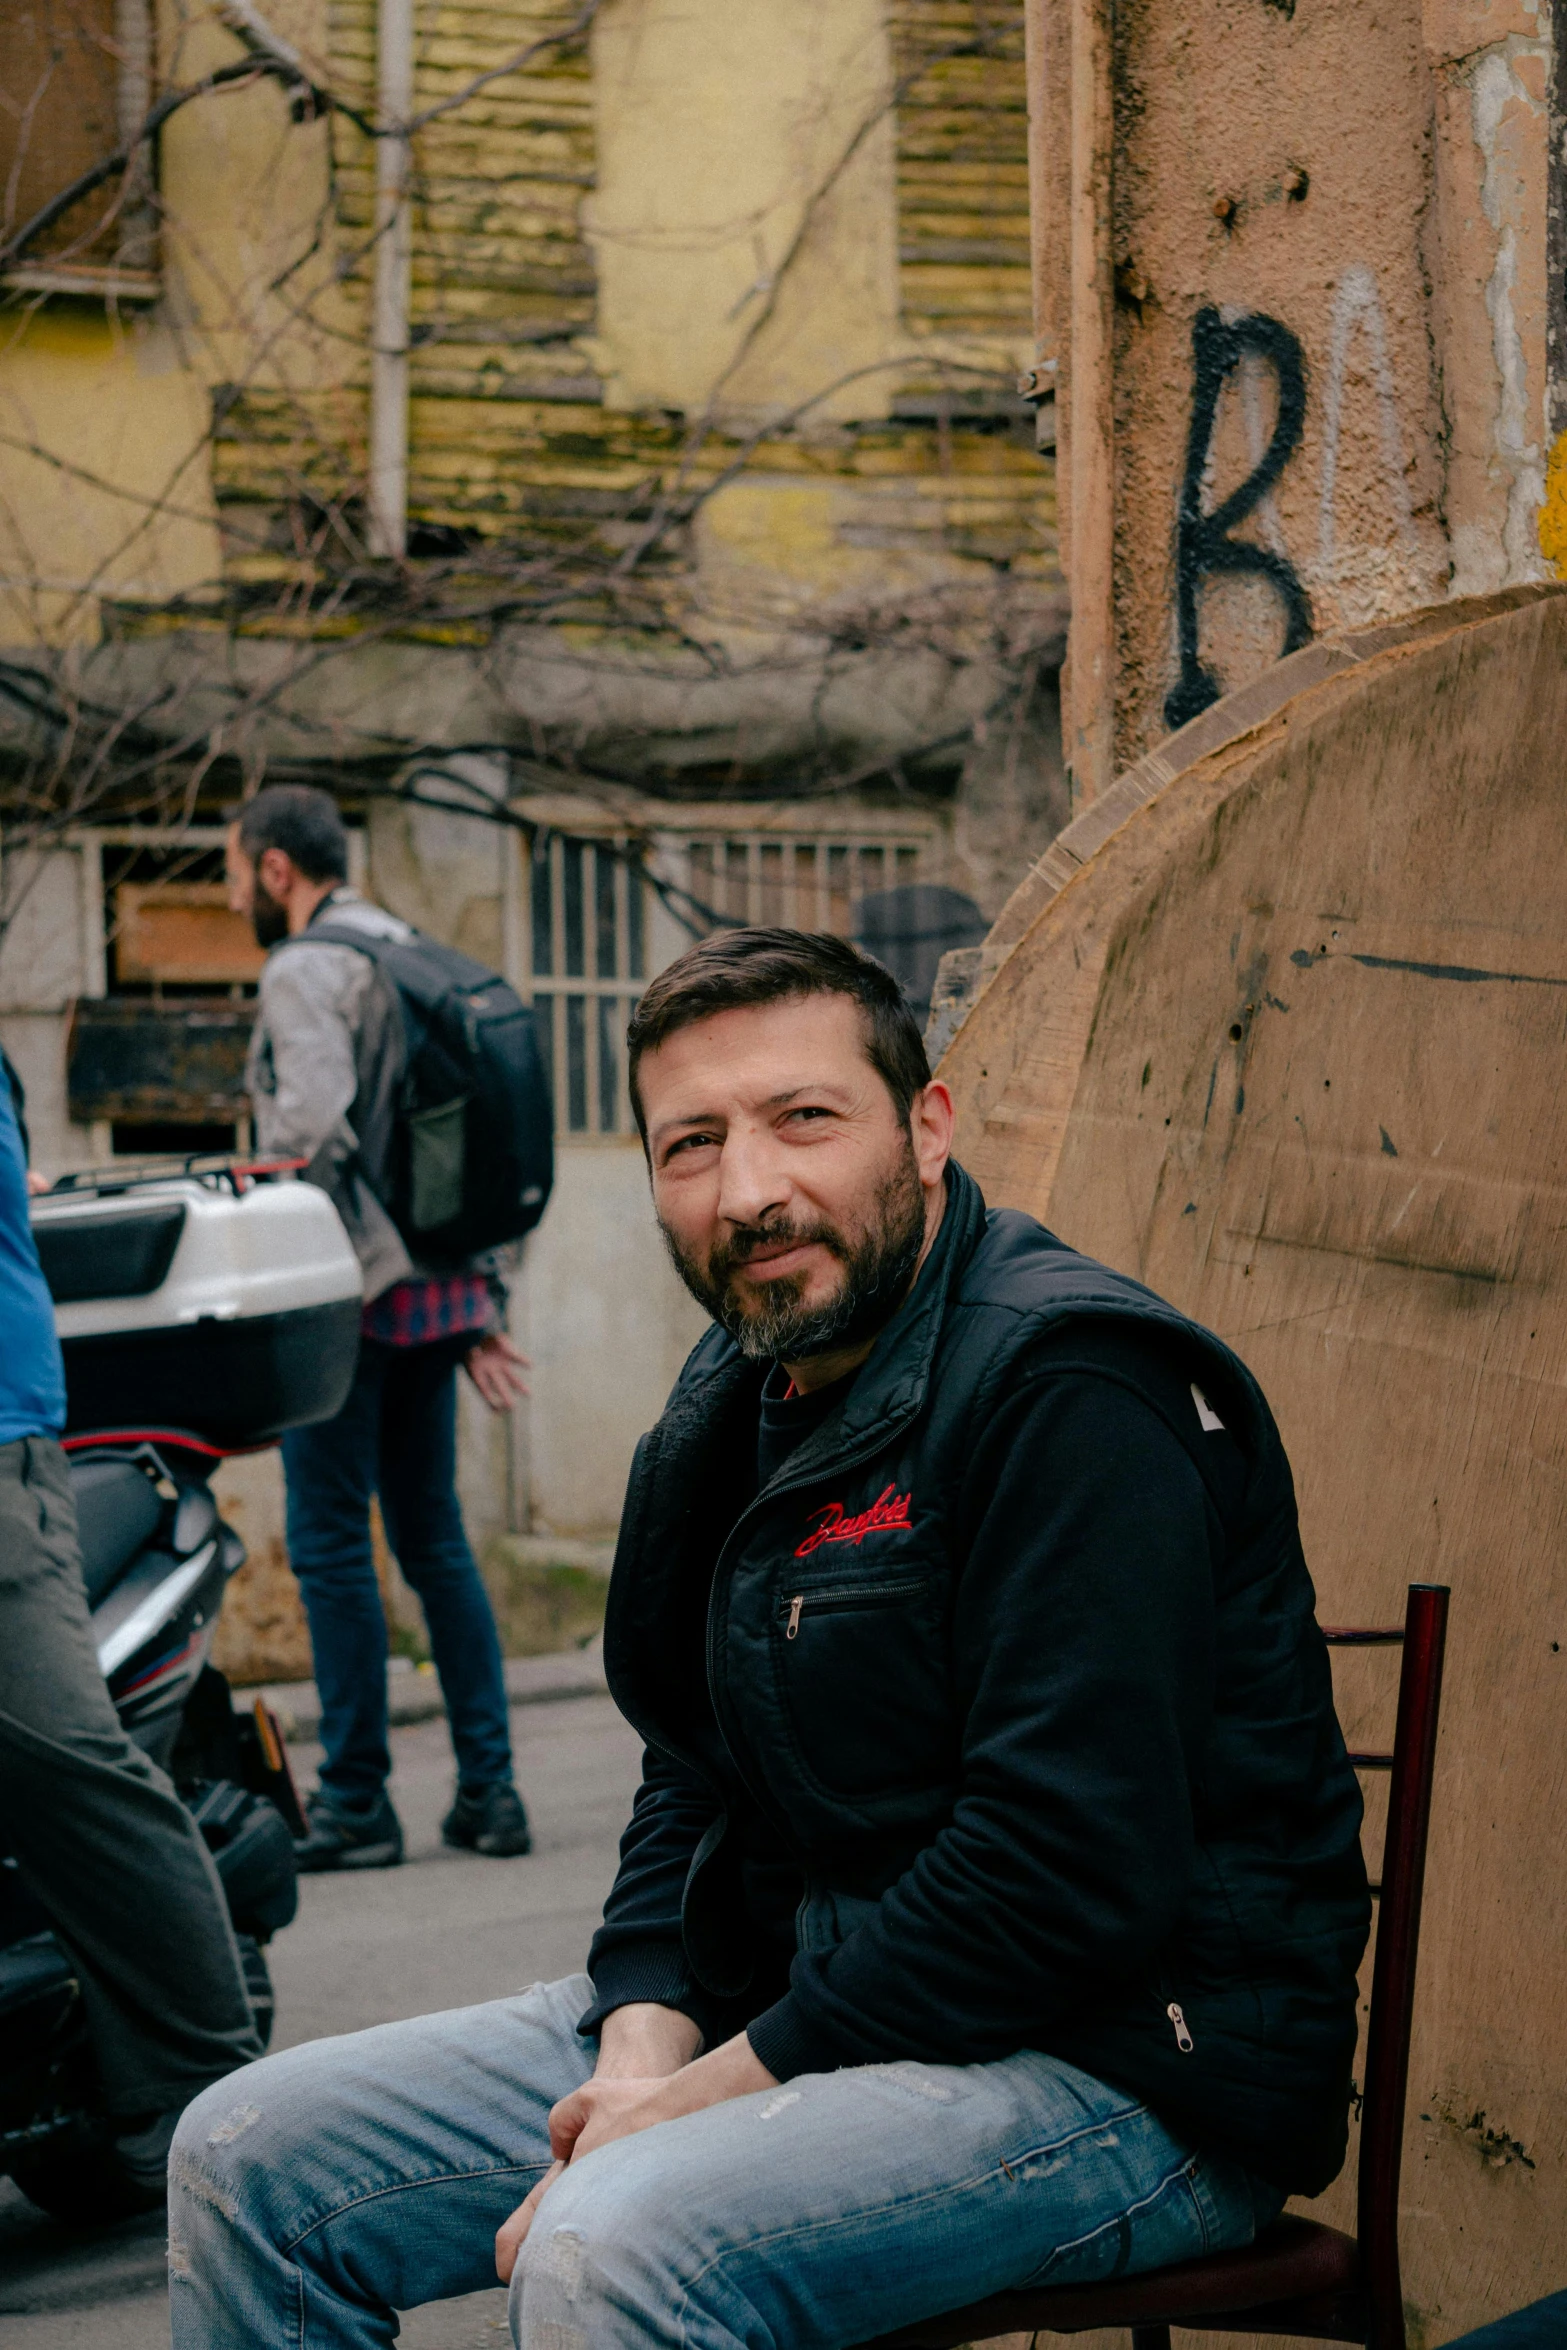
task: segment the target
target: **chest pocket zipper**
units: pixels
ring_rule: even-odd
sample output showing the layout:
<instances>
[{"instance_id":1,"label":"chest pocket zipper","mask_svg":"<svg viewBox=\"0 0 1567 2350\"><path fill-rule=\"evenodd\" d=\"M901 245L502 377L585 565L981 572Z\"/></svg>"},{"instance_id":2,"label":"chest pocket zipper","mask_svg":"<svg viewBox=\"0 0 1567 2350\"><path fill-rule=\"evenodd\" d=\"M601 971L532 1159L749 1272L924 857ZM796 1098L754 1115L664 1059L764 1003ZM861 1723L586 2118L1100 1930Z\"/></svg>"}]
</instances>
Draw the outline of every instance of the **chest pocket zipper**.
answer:
<instances>
[{"instance_id":1,"label":"chest pocket zipper","mask_svg":"<svg viewBox=\"0 0 1567 2350\"><path fill-rule=\"evenodd\" d=\"M778 1612L785 1620L785 1638L792 1641L797 1637L803 1611L808 1602L813 1611L834 1612L871 1607L913 1595L926 1588L929 1578L924 1576L889 1582L866 1582L798 1592L780 1603Z\"/></svg>"}]
</instances>

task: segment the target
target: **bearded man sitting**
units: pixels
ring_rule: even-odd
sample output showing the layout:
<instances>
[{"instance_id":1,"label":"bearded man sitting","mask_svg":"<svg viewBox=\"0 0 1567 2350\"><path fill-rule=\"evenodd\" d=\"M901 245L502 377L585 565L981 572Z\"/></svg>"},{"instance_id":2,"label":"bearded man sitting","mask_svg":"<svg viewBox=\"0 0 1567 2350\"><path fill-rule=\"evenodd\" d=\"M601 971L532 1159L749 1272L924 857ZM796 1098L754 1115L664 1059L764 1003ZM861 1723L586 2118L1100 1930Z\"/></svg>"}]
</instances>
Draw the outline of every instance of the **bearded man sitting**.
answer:
<instances>
[{"instance_id":1,"label":"bearded man sitting","mask_svg":"<svg viewBox=\"0 0 1567 2350\"><path fill-rule=\"evenodd\" d=\"M175 2349L365 2350L394 2341L397 2310L506 2279L518 2350L834 2350L1010 2287L1096 2280L1246 2244L1292 2192L1317 2193L1342 2164L1367 1902L1357 1789L1336 1720L1284 1449L1258 1384L1226 1346L1132 1280L1078 1255L1024 1214L992 1212L949 1154L954 1112L891 975L836 938L752 929L697 944L649 986L630 1027L631 1079L659 1223L681 1276L714 1319L631 1469L604 1646L611 1693L647 1744L643 1777L585 1974L477 2006L274 2055L190 2108L172 2153L171 2254Z\"/></svg>"}]
</instances>

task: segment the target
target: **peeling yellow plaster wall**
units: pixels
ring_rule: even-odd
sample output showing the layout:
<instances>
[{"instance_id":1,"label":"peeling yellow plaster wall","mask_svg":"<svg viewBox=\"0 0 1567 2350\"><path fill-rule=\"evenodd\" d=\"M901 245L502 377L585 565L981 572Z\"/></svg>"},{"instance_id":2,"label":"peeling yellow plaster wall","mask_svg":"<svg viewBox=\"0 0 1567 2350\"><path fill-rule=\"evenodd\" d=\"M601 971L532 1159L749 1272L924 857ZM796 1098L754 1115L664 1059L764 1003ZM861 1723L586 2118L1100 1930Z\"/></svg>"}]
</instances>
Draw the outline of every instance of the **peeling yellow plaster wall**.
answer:
<instances>
[{"instance_id":1,"label":"peeling yellow plaster wall","mask_svg":"<svg viewBox=\"0 0 1567 2350\"><path fill-rule=\"evenodd\" d=\"M164 211L163 252L168 314L180 335L185 363L208 384L318 386L365 374L365 363L345 298L336 284L328 121L295 122L286 91L268 80L197 100L173 116L160 137L159 184ZM238 44L210 12L166 0L160 12L160 67L164 86L186 83L239 57ZM267 0L266 20L328 82L326 0Z\"/></svg>"},{"instance_id":2,"label":"peeling yellow plaster wall","mask_svg":"<svg viewBox=\"0 0 1567 2350\"><path fill-rule=\"evenodd\" d=\"M599 323L590 349L604 379L606 402L616 408L674 408L698 414L712 401L726 418L760 410L773 416L809 399L813 420L886 414L891 371L869 373L819 401L823 389L891 358L899 336L890 56L881 0L611 0L594 25L593 61L600 181L586 214L599 265ZM775 295L773 279L798 240L800 247Z\"/></svg>"},{"instance_id":3,"label":"peeling yellow plaster wall","mask_svg":"<svg viewBox=\"0 0 1567 2350\"><path fill-rule=\"evenodd\" d=\"M218 592L222 567L212 480L211 389L220 382L316 388L364 365L358 348L323 330L331 321L332 236L319 234L330 195L325 124L294 124L285 96L271 83L203 97L172 116L159 141L163 299L154 312L117 314L90 300L57 300L8 315L0 332L0 630L9 644L95 639L103 597L148 604ZM236 44L209 15L167 0L157 13L162 86L178 86L237 56ZM325 35L325 0L275 0L269 20L319 66ZM307 298L318 324L301 323Z\"/></svg>"},{"instance_id":4,"label":"peeling yellow plaster wall","mask_svg":"<svg viewBox=\"0 0 1567 2350\"><path fill-rule=\"evenodd\" d=\"M217 585L219 570L216 518L201 442L208 408L204 388L184 369L176 340L162 324L140 317L112 319L100 305L59 302L7 321L0 360L0 636L11 645L96 638L99 596L110 593L159 600Z\"/></svg>"},{"instance_id":5,"label":"peeling yellow plaster wall","mask_svg":"<svg viewBox=\"0 0 1567 2350\"><path fill-rule=\"evenodd\" d=\"M413 518L534 555L604 554L638 494L729 481L644 577L674 606L704 609L720 633L891 603L955 620L1006 578L1057 589L1052 468L1004 418L964 419L976 383L1002 395L1025 341L1027 273L1017 224L1023 91L1018 0L605 0L593 37L547 47L420 131L414 229L410 505ZM298 633L297 613L265 609L266 594L312 576L311 516L361 495L366 461L372 146L347 120L295 123L285 92L267 82L204 97L172 118L160 141L164 299L153 317L113 325L83 305L50 304L0 348L0 400L10 399L14 439L48 439L45 460L0 459L13 516L13 629L96 635L101 597L120 601L103 622L116 636L166 627L159 603L221 590L244 633ZM436 109L575 16L568 0L417 0L417 106ZM373 107L375 0L271 0L270 20L324 82ZM234 61L238 46L204 6L159 0L160 72L165 88ZM96 492L50 458L113 482Z\"/></svg>"},{"instance_id":6,"label":"peeling yellow plaster wall","mask_svg":"<svg viewBox=\"0 0 1567 2350\"><path fill-rule=\"evenodd\" d=\"M1567 433L1562 433L1553 445L1547 470L1545 500L1539 516L1539 541L1541 550L1557 577L1567 581Z\"/></svg>"},{"instance_id":7,"label":"peeling yellow plaster wall","mask_svg":"<svg viewBox=\"0 0 1567 2350\"><path fill-rule=\"evenodd\" d=\"M800 621L897 604L906 618L943 615L951 627L973 619L996 584L988 563L1003 557L1014 593L1059 587L1053 475L1033 451L1011 439L954 435L945 449L936 434L892 426L845 451L817 451L817 478L782 475L764 447L757 468L719 490L698 517L695 541L703 586L713 607L733 619Z\"/></svg>"},{"instance_id":8,"label":"peeling yellow plaster wall","mask_svg":"<svg viewBox=\"0 0 1567 2350\"><path fill-rule=\"evenodd\" d=\"M591 258L581 240L579 213L596 171L586 42L579 36L558 40L581 13L563 0L415 0L415 113L427 119L415 138L412 237L412 437L417 450L433 399L553 400L596 396L596 384L572 337L593 322L595 287ZM342 293L350 339L362 353L369 333L375 206L375 159L369 142L341 115L334 130L337 252L352 274ZM333 83L373 113L376 92L377 0L329 0L330 67ZM526 70L504 70L531 51Z\"/></svg>"}]
</instances>

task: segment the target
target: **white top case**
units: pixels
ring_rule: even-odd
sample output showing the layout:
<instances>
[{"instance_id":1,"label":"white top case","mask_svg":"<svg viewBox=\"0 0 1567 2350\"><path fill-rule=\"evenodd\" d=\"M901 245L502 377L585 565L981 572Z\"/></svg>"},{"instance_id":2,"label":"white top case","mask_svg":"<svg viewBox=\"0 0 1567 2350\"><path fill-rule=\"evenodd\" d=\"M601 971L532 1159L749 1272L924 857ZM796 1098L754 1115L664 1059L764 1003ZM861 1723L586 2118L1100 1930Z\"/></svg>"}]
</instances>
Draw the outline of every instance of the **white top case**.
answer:
<instances>
[{"instance_id":1,"label":"white top case","mask_svg":"<svg viewBox=\"0 0 1567 2350\"><path fill-rule=\"evenodd\" d=\"M294 1179L268 1180L237 1196L188 1177L139 1183L126 1194L41 1197L32 1204L34 1225L72 1220L134 1219L154 1205L183 1201L187 1214L167 1275L156 1289L145 1295L74 1301L56 1306L57 1327L62 1340L192 1324L205 1319L227 1320L274 1315L358 1297L362 1290L360 1266L335 1208L319 1188Z\"/></svg>"}]
</instances>

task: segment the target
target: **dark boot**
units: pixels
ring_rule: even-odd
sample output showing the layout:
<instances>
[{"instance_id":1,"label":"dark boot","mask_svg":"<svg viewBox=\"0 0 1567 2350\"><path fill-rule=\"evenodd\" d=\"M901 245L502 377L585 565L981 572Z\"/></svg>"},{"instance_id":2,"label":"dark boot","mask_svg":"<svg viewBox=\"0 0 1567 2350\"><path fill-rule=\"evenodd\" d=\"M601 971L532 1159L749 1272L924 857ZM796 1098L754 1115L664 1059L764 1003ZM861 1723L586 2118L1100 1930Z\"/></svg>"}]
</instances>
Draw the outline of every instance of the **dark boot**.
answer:
<instances>
[{"instance_id":1,"label":"dark boot","mask_svg":"<svg viewBox=\"0 0 1567 2350\"><path fill-rule=\"evenodd\" d=\"M343 1805L317 1789L307 1799L308 1836L294 1843L295 1861L301 1873L397 1866L404 1858L402 1826L385 1791L372 1804L362 1807Z\"/></svg>"},{"instance_id":2,"label":"dark boot","mask_svg":"<svg viewBox=\"0 0 1567 2350\"><path fill-rule=\"evenodd\" d=\"M447 1845L473 1850L490 1857L522 1856L531 1850L531 1835L525 1809L514 1787L507 1781L469 1790L459 1786L454 1804L442 1825L442 1836Z\"/></svg>"}]
</instances>

